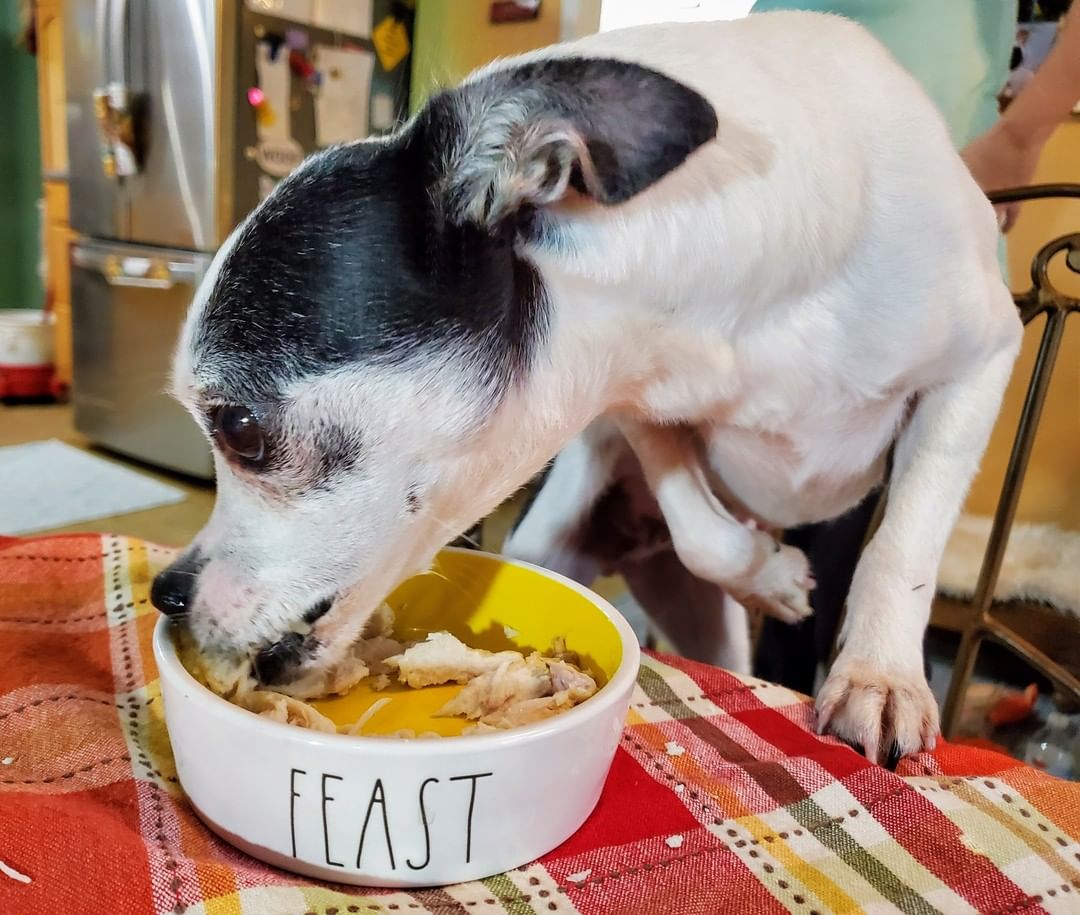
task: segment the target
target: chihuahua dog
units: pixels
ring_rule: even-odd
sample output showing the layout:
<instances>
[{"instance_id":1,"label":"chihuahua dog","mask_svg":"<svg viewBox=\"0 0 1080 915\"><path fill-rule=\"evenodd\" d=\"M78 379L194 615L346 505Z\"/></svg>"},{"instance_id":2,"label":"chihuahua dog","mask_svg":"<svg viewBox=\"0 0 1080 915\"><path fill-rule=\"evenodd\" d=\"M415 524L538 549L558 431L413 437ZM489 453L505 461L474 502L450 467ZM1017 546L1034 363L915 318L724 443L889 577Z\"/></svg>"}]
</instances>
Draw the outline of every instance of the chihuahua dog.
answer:
<instances>
[{"instance_id":1,"label":"chihuahua dog","mask_svg":"<svg viewBox=\"0 0 1080 915\"><path fill-rule=\"evenodd\" d=\"M777 12L728 23L653 26L607 33L495 64L433 98L393 135L331 148L306 160L239 226L216 256L186 320L174 365L175 393L206 430L215 450L219 492L211 519L186 552L153 585L155 605L186 620L205 650L252 657L259 679L296 695L319 692L322 675L349 651L376 605L403 578L428 568L439 548L518 489L572 441L572 451L553 470L545 536L530 536L534 555L544 560L603 487L622 442L631 448L683 566L697 578L788 620L804 616L811 579L804 557L765 532L838 515L878 484L895 439L887 512L859 564L849 599L843 647L818 699L822 722L876 759L893 742L905 754L933 744L938 714L923 673L921 643L942 550L985 447L1018 348L1021 327L998 267L995 214L954 150L940 116L910 76L866 32L839 17Z\"/></svg>"}]
</instances>

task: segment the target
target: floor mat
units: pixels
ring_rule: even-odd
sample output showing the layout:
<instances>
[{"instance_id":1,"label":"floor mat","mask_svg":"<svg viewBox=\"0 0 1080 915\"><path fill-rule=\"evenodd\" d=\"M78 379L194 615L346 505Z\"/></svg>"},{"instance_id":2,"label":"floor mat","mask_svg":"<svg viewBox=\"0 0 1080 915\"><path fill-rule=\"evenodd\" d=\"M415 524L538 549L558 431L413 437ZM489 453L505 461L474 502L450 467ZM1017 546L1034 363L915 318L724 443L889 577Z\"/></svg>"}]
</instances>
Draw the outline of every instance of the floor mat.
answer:
<instances>
[{"instance_id":1,"label":"floor mat","mask_svg":"<svg viewBox=\"0 0 1080 915\"><path fill-rule=\"evenodd\" d=\"M0 534L24 534L56 528L97 518L129 513L183 501L185 495L181 490L158 481L142 473L108 461L55 440L49 440L0 448Z\"/></svg>"}]
</instances>

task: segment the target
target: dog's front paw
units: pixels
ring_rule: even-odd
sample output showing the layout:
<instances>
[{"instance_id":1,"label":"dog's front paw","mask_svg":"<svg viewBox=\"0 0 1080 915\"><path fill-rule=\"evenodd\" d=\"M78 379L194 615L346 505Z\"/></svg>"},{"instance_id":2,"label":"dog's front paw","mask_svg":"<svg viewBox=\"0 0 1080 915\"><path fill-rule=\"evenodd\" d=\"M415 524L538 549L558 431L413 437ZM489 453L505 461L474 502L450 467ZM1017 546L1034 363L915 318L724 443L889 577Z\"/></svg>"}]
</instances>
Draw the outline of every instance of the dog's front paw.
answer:
<instances>
[{"instance_id":1,"label":"dog's front paw","mask_svg":"<svg viewBox=\"0 0 1080 915\"><path fill-rule=\"evenodd\" d=\"M749 610L759 610L789 624L797 622L809 616L812 611L809 601L809 592L815 586L808 560L801 550L787 545L776 543L753 576L745 592L734 595L740 604Z\"/></svg>"},{"instance_id":2,"label":"dog's front paw","mask_svg":"<svg viewBox=\"0 0 1080 915\"><path fill-rule=\"evenodd\" d=\"M860 658L846 658L842 652L818 694L817 707L819 733L829 731L849 743L861 746L866 756L873 762L883 764L893 746L901 756L934 748L939 728L938 706L921 669L917 666L910 669L887 669Z\"/></svg>"}]
</instances>

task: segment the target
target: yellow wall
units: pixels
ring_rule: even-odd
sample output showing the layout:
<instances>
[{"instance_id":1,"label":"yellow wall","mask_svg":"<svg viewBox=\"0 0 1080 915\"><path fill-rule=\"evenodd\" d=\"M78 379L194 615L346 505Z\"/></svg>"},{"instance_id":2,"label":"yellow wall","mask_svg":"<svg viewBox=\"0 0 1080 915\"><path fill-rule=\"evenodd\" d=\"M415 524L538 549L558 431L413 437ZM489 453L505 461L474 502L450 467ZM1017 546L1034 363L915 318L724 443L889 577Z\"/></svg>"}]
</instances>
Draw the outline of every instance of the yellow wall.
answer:
<instances>
[{"instance_id":1,"label":"yellow wall","mask_svg":"<svg viewBox=\"0 0 1080 915\"><path fill-rule=\"evenodd\" d=\"M1021 499L1019 517L1024 520L1054 523L1080 530L1080 313L1069 319ZM1026 329L1024 344L991 445L968 502L968 511L988 515L993 513L1042 329L1041 318ZM1064 234L1080 232L1080 200L1035 202L1026 204L1015 227L1008 237L1010 275L1014 289L1028 289L1031 258L1042 245ZM1080 182L1080 119L1074 119L1060 127L1044 149L1035 182ZM1080 278L1059 264L1050 274L1062 290L1080 299Z\"/></svg>"},{"instance_id":2,"label":"yellow wall","mask_svg":"<svg viewBox=\"0 0 1080 915\"><path fill-rule=\"evenodd\" d=\"M560 27L560 0L542 0L539 19L521 23L493 24L489 22L490 0L419 0L414 35L415 46L412 85L412 101L414 110L435 87L452 85L476 68L497 58L521 53L558 42Z\"/></svg>"}]
</instances>

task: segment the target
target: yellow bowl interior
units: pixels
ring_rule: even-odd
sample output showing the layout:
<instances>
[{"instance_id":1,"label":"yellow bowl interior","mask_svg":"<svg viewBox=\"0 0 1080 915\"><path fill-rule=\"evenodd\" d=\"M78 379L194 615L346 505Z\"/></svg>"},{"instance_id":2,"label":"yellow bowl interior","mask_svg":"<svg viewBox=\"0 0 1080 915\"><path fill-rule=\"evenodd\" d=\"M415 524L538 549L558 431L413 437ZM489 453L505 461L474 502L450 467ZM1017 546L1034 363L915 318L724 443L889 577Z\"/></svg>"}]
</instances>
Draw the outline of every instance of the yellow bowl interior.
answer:
<instances>
[{"instance_id":1,"label":"yellow bowl interior","mask_svg":"<svg viewBox=\"0 0 1080 915\"><path fill-rule=\"evenodd\" d=\"M583 665L601 686L614 675L623 657L619 632L608 618L583 594L534 570L508 564L496 558L471 551L443 551L431 572L413 578L401 584L387 600L395 612L395 636L404 641L421 640L433 631L448 631L470 646L495 651L510 649L548 651L556 638L564 638L568 649L581 655ZM412 689L395 683L387 689L377 692L363 682L345 696L315 701L313 705L338 725L351 725L378 699L392 699L377 711L362 729L365 735L389 734L404 729L456 737L468 723L458 719L434 717L434 713L463 687L457 685Z\"/></svg>"}]
</instances>

